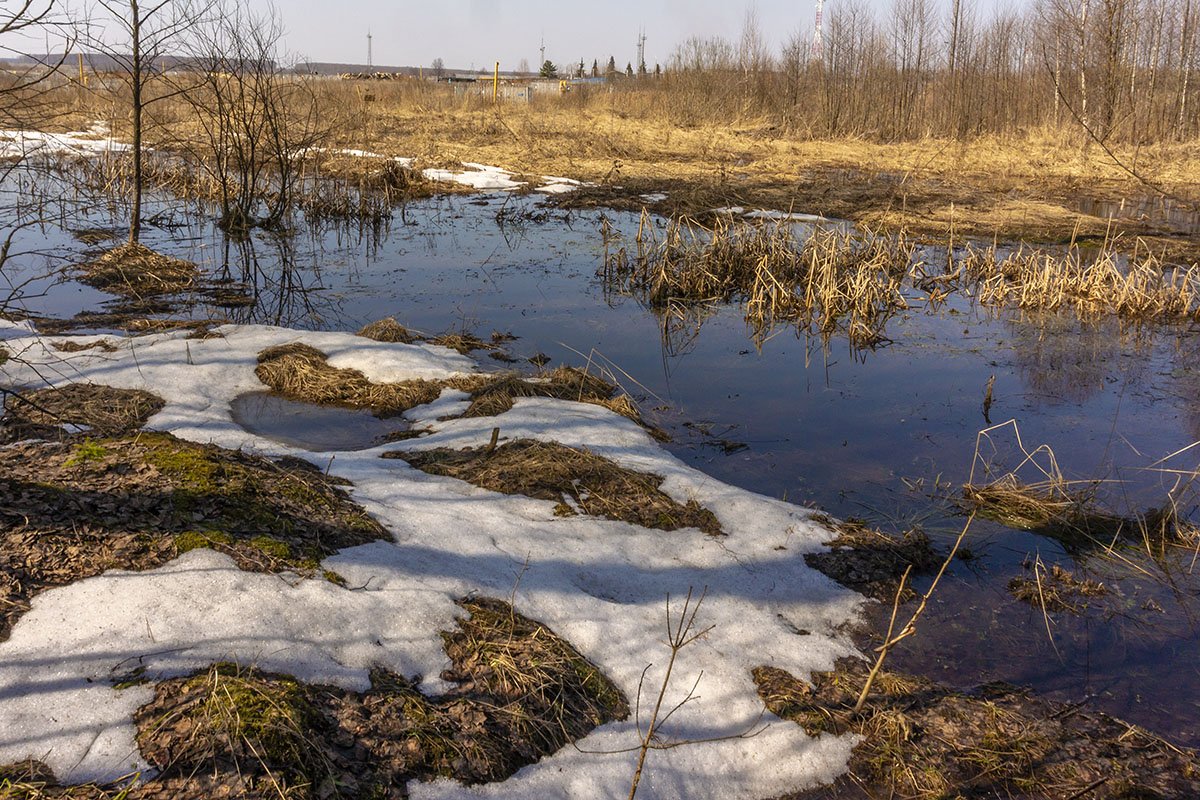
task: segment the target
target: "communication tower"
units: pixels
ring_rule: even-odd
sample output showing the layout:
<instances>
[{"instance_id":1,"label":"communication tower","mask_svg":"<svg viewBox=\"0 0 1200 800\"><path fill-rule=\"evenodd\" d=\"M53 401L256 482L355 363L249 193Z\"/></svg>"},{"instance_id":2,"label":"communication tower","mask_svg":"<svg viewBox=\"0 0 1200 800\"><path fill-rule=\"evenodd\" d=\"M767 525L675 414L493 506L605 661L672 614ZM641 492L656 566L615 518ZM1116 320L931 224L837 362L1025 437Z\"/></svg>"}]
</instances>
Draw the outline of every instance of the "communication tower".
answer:
<instances>
[{"instance_id":1,"label":"communication tower","mask_svg":"<svg viewBox=\"0 0 1200 800\"><path fill-rule=\"evenodd\" d=\"M816 0L815 15L815 22L811 53L813 59L820 60L823 55L823 6L824 0Z\"/></svg>"}]
</instances>

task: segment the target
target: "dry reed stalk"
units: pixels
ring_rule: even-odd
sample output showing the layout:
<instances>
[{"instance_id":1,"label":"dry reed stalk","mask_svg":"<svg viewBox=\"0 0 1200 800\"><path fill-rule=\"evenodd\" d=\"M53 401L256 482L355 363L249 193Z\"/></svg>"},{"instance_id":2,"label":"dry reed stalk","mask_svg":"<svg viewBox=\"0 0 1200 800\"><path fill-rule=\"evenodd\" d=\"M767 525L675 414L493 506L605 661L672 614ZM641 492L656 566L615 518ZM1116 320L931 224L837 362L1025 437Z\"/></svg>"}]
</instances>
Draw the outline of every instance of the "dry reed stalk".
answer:
<instances>
[{"instance_id":1,"label":"dry reed stalk","mask_svg":"<svg viewBox=\"0 0 1200 800\"><path fill-rule=\"evenodd\" d=\"M660 240L645 210L635 241L638 254L632 257L624 247L614 251L608 248L610 236L606 235L606 258L600 272L609 289L633 295L654 308L675 309L685 305L744 300L746 320L759 338L777 324L787 322L818 330L825 338L844 326L853 345L863 347L881 342L883 326L894 311L908 307L901 290L916 251L905 235L887 236L870 231L817 229L803 244L797 242L789 222L742 222L719 216L710 228L684 217L671 218Z\"/></svg>"},{"instance_id":2,"label":"dry reed stalk","mask_svg":"<svg viewBox=\"0 0 1200 800\"><path fill-rule=\"evenodd\" d=\"M1200 321L1200 263L1186 267L1169 264L1138 241L1129 256L1121 255L1118 238L1109 238L1094 252L1089 252L1073 240L1061 254L1022 247L1001 257L995 244L981 249L968 244L959 260L967 281L971 284L980 303L986 306L1014 305L1022 309L1052 311L1067 309L1087 319L1107 314L1138 321L1183 319Z\"/></svg>"}]
</instances>

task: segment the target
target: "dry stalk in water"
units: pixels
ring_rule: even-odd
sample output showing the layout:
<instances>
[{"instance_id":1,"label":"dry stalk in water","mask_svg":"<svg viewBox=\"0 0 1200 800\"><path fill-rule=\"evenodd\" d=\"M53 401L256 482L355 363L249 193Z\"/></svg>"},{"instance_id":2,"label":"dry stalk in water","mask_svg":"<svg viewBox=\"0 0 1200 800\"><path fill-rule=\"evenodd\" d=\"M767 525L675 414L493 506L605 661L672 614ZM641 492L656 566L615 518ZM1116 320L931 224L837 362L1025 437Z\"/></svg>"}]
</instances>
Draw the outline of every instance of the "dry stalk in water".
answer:
<instances>
[{"instance_id":1,"label":"dry stalk in water","mask_svg":"<svg viewBox=\"0 0 1200 800\"><path fill-rule=\"evenodd\" d=\"M955 556L975 517L972 512L943 563L909 619L897 634L894 630L899 606L908 577L911 571L911 565L904 573L894 601L889 627L883 643L877 648L878 656L863 686L853 710L855 713L860 712L865 704L874 681L880 672L889 653L900 642L916 633L916 624L926 609L928 602L949 565Z\"/></svg>"}]
</instances>

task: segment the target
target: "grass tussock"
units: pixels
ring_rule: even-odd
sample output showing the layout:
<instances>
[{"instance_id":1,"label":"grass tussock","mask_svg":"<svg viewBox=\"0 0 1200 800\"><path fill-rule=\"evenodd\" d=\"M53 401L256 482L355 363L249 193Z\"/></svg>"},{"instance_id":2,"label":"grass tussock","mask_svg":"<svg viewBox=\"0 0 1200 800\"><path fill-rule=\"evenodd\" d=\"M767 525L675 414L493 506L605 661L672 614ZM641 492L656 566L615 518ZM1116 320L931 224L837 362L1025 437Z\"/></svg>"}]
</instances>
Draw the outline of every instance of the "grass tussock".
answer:
<instances>
[{"instance_id":1,"label":"grass tussock","mask_svg":"<svg viewBox=\"0 0 1200 800\"><path fill-rule=\"evenodd\" d=\"M1163 553L1169 546L1181 541L1189 524L1179 512L1177 491L1170 492L1162 506L1125 516L1101 509L1098 494L1105 480L1073 481L1066 478L1053 450L1044 444L1030 450L1023 442L1015 419L979 431L968 482L963 486L961 502L965 510L1009 527L1031 531L1057 539L1070 549L1080 550L1109 547L1120 542L1143 542L1149 551Z\"/></svg>"},{"instance_id":2,"label":"grass tussock","mask_svg":"<svg viewBox=\"0 0 1200 800\"><path fill-rule=\"evenodd\" d=\"M371 410L380 415L396 415L416 406L431 402L439 396L442 387L436 381L412 380L393 383L372 383L359 370L335 368L329 365L325 353L305 344L294 343L268 348L260 353L255 373L261 381L275 391L291 399L322 405L335 405Z\"/></svg>"},{"instance_id":3,"label":"grass tussock","mask_svg":"<svg viewBox=\"0 0 1200 800\"><path fill-rule=\"evenodd\" d=\"M442 448L422 451L391 451L383 457L399 458L428 473L455 478L491 491L521 495L554 502L556 515L571 516L580 513L617 520L644 527L666 530L695 527L711 535L722 534L720 523L712 512L692 500L681 504L659 490L663 480L660 476L632 471L585 449L575 449L551 442L516 440L494 447L489 446L456 450Z\"/></svg>"},{"instance_id":4,"label":"grass tussock","mask_svg":"<svg viewBox=\"0 0 1200 800\"><path fill-rule=\"evenodd\" d=\"M986 306L1014 306L1025 310L1048 311L1069 310L1086 319L1109 315L1135 321L1200 320L1200 263L1185 267L1168 263L1137 240L1130 255L1123 255L1118 241L1107 238L1097 250L1088 250L1074 240L1062 252L1048 252L1042 249L1021 247L1005 255L1000 255L995 244L985 248L967 245L959 262L962 273L980 303Z\"/></svg>"},{"instance_id":5,"label":"grass tussock","mask_svg":"<svg viewBox=\"0 0 1200 800\"><path fill-rule=\"evenodd\" d=\"M270 796L304 800L333 797L367 798L399 796L408 781L445 777L469 784L497 781L577 740L601 724L629 716L629 705L618 689L587 659L547 627L516 612L508 603L486 598L472 598L458 603L469 614L442 637L451 666L442 677L456 685L446 694L432 697L421 694L412 682L382 669L373 670L368 691L354 692L222 663L194 675L159 683L154 700L136 712L139 747L161 774L134 789L136 797L170 789L187 796Z\"/></svg>"},{"instance_id":6,"label":"grass tussock","mask_svg":"<svg viewBox=\"0 0 1200 800\"><path fill-rule=\"evenodd\" d=\"M708 228L689 218L671 217L660 236L653 219L645 212L634 241L635 253L623 246L607 250L600 273L610 291L633 295L655 309L730 301L744 301L746 321L760 338L778 324L789 323L818 332L826 338L844 327L853 346L868 347L883 341L883 326L893 313L908 306L901 291L916 250L903 233L892 236L855 229L818 229L802 243L796 240L790 222L742 221L718 215Z\"/></svg>"},{"instance_id":7,"label":"grass tussock","mask_svg":"<svg viewBox=\"0 0 1200 800\"><path fill-rule=\"evenodd\" d=\"M82 267L81 281L106 292L136 299L179 293L195 286L199 277L199 270L194 263L160 254L139 243L125 243L107 251L94 261Z\"/></svg>"},{"instance_id":8,"label":"grass tussock","mask_svg":"<svg viewBox=\"0 0 1200 800\"><path fill-rule=\"evenodd\" d=\"M1031 800L1060 800L1067 797L1125 800L1134 797L1187 798L1200 793L1200 764L1194 752L1178 749L1138 728L1103 715L1041 701L1005 685L986 685L969 692L955 691L918 678L886 671L878 674L873 694L861 712L852 710L869 670L863 661L843 659L834 671L814 673L810 684L774 667L757 667L752 674L767 710L802 726L811 735L854 733L862 738L852 751L848 773L829 787L788 795L789 800L841 799L871 797L902 797L914 800L941 800L954 797L1019 797Z\"/></svg>"},{"instance_id":9,"label":"grass tussock","mask_svg":"<svg viewBox=\"0 0 1200 800\"><path fill-rule=\"evenodd\" d=\"M392 317L387 317L368 324L358 331L357 335L377 341L391 343L402 343L407 344L415 341L419 338Z\"/></svg>"},{"instance_id":10,"label":"grass tussock","mask_svg":"<svg viewBox=\"0 0 1200 800\"><path fill-rule=\"evenodd\" d=\"M495 416L512 409L515 398L541 397L600 405L642 424L641 414L635 403L625 394L616 395L618 387L600 377L574 367L562 366L534 378L526 378L511 372L497 375L481 375L449 380L447 385L469 393L472 401L464 416L469 417Z\"/></svg>"}]
</instances>

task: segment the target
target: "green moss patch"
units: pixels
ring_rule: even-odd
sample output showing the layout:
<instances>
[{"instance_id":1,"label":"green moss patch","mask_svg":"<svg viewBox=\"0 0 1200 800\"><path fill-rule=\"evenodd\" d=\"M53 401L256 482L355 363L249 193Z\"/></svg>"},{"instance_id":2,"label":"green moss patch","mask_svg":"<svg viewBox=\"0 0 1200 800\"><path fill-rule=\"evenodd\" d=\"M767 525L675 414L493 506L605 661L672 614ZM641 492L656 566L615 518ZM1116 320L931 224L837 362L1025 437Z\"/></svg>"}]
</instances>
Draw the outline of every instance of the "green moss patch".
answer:
<instances>
[{"instance_id":1,"label":"green moss patch","mask_svg":"<svg viewBox=\"0 0 1200 800\"><path fill-rule=\"evenodd\" d=\"M386 531L350 500L343 489L310 465L298 466L292 458L277 462L235 451L182 441L168 434L144 433L109 437L21 443L7 448L0 466L0 641L38 591L89 577L111 568L144 569L155 567L188 550L207 547L229 554L242 569L269 572L293 571L308 577L321 577L319 561L337 550L387 537Z\"/></svg>"},{"instance_id":2,"label":"green moss patch","mask_svg":"<svg viewBox=\"0 0 1200 800\"><path fill-rule=\"evenodd\" d=\"M1200 762L1194 752L1176 748L1141 729L1100 714L1039 700L1007 685L987 685L970 692L955 691L918 678L884 671L877 678L864 709L856 713L852 709L869 670L864 662L846 658L832 672L813 673L811 684L773 667L758 667L752 675L768 711L799 724L813 736L855 734L864 737L853 749L848 772L831 786L787 796L792 800L899 797L927 800L1016 797L1032 800L1060 800L1067 797L1125 800L1133 798L1190 798L1200 796Z\"/></svg>"},{"instance_id":3,"label":"green moss patch","mask_svg":"<svg viewBox=\"0 0 1200 800\"><path fill-rule=\"evenodd\" d=\"M192 676L165 681L157 686L155 699L136 713L142 754L161 771L158 777L134 789L131 798L171 786L182 797L267 795L304 799L332 797L367 798L399 796L408 781L447 777L471 784L500 780L587 734L598 725L629 716L627 700L604 675L554 632L498 600L476 598L459 603L469 615L443 636L452 667L442 676L457 685L445 695L426 697L408 680L380 669L372 672L370 690L358 693L330 686L304 684L291 677L221 663Z\"/></svg>"},{"instance_id":4,"label":"green moss patch","mask_svg":"<svg viewBox=\"0 0 1200 800\"><path fill-rule=\"evenodd\" d=\"M383 454L384 458L399 458L428 473L460 479L489 490L509 494L517 494L558 503L556 513L566 516L579 512L663 530L693 527L713 535L722 534L719 522L713 513L692 500L682 505L661 491L662 477L627 469L588 450L571 448L557 443L520 439L498 446L453 450L443 448L413 452L393 451Z\"/></svg>"}]
</instances>

